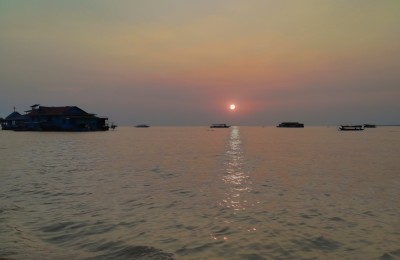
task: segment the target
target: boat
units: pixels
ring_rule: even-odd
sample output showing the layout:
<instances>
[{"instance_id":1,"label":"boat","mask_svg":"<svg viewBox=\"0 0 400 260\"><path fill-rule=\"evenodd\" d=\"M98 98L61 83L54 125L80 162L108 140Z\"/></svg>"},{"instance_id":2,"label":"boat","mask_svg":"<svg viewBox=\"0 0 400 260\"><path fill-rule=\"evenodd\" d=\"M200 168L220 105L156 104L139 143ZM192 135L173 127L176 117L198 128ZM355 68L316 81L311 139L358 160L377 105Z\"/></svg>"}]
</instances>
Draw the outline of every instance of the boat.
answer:
<instances>
[{"instance_id":1,"label":"boat","mask_svg":"<svg viewBox=\"0 0 400 260\"><path fill-rule=\"evenodd\" d=\"M304 128L304 124L297 122L284 122L280 123L277 127L282 128Z\"/></svg>"},{"instance_id":2,"label":"boat","mask_svg":"<svg viewBox=\"0 0 400 260\"><path fill-rule=\"evenodd\" d=\"M139 128L148 128L151 126L144 124L139 124L141 125L137 125L134 127Z\"/></svg>"},{"instance_id":3,"label":"boat","mask_svg":"<svg viewBox=\"0 0 400 260\"><path fill-rule=\"evenodd\" d=\"M213 124L209 127L212 128L228 128L231 126L224 124Z\"/></svg>"},{"instance_id":4,"label":"boat","mask_svg":"<svg viewBox=\"0 0 400 260\"><path fill-rule=\"evenodd\" d=\"M364 124L364 128L376 128L376 125L372 124Z\"/></svg>"},{"instance_id":5,"label":"boat","mask_svg":"<svg viewBox=\"0 0 400 260\"><path fill-rule=\"evenodd\" d=\"M364 130L363 126L361 125L341 125L339 128L340 131L360 131Z\"/></svg>"}]
</instances>

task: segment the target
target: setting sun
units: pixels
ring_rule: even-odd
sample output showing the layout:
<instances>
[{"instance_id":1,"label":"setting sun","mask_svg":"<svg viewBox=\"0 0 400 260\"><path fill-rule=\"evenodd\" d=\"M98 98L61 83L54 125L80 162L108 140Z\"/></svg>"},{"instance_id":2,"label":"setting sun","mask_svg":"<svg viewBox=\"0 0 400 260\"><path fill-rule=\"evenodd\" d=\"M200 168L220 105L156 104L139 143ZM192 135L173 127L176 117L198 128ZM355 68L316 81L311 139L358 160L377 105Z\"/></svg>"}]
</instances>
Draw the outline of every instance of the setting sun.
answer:
<instances>
[{"instance_id":1,"label":"setting sun","mask_svg":"<svg viewBox=\"0 0 400 260\"><path fill-rule=\"evenodd\" d=\"M235 104L231 104L229 108L231 109L229 110L233 110L232 111L236 109L236 105Z\"/></svg>"}]
</instances>

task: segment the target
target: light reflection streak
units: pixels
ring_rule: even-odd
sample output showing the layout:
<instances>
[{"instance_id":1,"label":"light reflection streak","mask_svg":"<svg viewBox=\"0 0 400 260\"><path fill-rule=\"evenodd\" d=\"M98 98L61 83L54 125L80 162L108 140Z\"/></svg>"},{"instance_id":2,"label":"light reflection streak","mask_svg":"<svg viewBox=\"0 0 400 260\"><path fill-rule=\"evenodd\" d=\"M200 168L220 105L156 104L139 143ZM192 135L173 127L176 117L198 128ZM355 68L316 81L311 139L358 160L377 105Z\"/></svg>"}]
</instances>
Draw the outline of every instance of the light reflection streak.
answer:
<instances>
[{"instance_id":1,"label":"light reflection streak","mask_svg":"<svg viewBox=\"0 0 400 260\"><path fill-rule=\"evenodd\" d=\"M230 239L234 239L234 235L241 239L245 231L246 234L257 232L257 229L251 221L252 210L250 208L255 206L259 201L255 202L254 198L253 187L248 166L246 166L247 160L244 153L242 141L240 134L239 127L231 127L228 141L226 147L224 166L224 172L221 178L223 182L225 191L223 199L219 203L219 205L222 209L223 215L221 218L221 224L220 231L210 234L212 240L226 241Z\"/></svg>"},{"instance_id":2,"label":"light reflection streak","mask_svg":"<svg viewBox=\"0 0 400 260\"><path fill-rule=\"evenodd\" d=\"M252 183L248 172L246 172L246 159L244 155L243 147L239 129L238 127L231 127L230 135L226 147L224 167L224 173L221 179L224 182L226 190L224 198L219 203L220 207L224 209L228 209L228 214L224 220L223 218L224 228L221 230L229 230L229 232L219 232L211 234L211 239L223 241L229 240L233 234L240 234L240 232L252 233L257 231L256 227L246 221L242 221L249 218L246 211L248 207L254 206L251 199L248 202L247 198L251 198Z\"/></svg>"},{"instance_id":3,"label":"light reflection streak","mask_svg":"<svg viewBox=\"0 0 400 260\"><path fill-rule=\"evenodd\" d=\"M244 194L251 191L251 182L250 177L245 171L245 158L243 153L242 142L240 135L239 127L233 126L231 129L229 140L226 153L225 172L222 179L227 186L229 191L226 194L226 198L222 200L220 204L221 206L232 209L236 211L246 210L247 199L242 198Z\"/></svg>"}]
</instances>

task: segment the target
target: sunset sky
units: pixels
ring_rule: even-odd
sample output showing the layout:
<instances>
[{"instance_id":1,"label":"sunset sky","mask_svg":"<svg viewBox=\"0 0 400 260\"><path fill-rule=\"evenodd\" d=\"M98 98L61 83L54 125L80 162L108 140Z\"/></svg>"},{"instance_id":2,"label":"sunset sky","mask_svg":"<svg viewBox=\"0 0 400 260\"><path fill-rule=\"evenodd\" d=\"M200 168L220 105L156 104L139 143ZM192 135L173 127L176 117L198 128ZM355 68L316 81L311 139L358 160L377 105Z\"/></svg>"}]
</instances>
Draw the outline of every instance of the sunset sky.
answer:
<instances>
[{"instance_id":1,"label":"sunset sky","mask_svg":"<svg viewBox=\"0 0 400 260\"><path fill-rule=\"evenodd\" d=\"M225 123L239 125L275 125L283 121L299 121L308 125L334 125L346 123L400 124L400 0L394 0L214 0L67 0L38 0L32 1L0 0L0 117L6 117L16 107L20 113L37 103L46 106L76 105L89 112L108 117L119 125L132 125L144 123L154 125L208 125L212 123ZM238 109L231 111L229 107L233 102Z\"/></svg>"}]
</instances>

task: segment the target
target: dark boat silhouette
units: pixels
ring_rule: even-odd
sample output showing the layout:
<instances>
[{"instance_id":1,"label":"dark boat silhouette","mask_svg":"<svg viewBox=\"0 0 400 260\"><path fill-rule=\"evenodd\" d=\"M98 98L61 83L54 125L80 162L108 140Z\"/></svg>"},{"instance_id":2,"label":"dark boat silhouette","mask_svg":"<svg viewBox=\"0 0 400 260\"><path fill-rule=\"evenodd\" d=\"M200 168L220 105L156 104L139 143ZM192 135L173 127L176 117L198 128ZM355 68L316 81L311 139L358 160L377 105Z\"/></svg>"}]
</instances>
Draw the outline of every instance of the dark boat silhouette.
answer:
<instances>
[{"instance_id":1,"label":"dark boat silhouette","mask_svg":"<svg viewBox=\"0 0 400 260\"><path fill-rule=\"evenodd\" d=\"M340 131L360 131L364 130L363 126L361 125L341 125L339 128Z\"/></svg>"},{"instance_id":2,"label":"dark boat silhouette","mask_svg":"<svg viewBox=\"0 0 400 260\"><path fill-rule=\"evenodd\" d=\"M228 128L231 126L224 124L213 124L209 127L212 128Z\"/></svg>"},{"instance_id":3,"label":"dark boat silhouette","mask_svg":"<svg viewBox=\"0 0 400 260\"><path fill-rule=\"evenodd\" d=\"M304 128L304 124L297 122L284 122L280 123L277 127L282 128Z\"/></svg>"}]
</instances>

